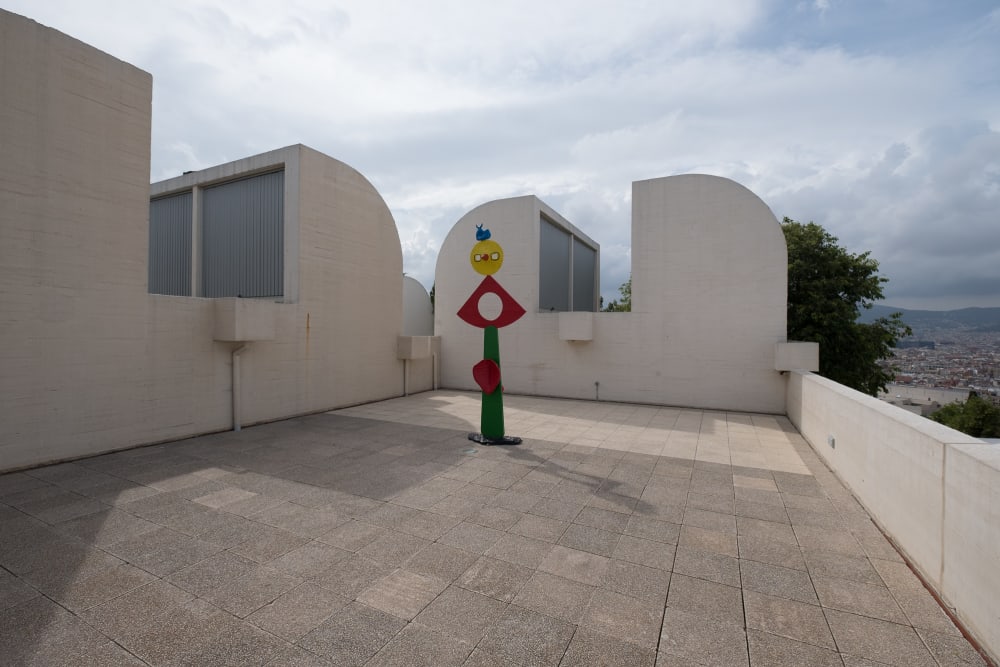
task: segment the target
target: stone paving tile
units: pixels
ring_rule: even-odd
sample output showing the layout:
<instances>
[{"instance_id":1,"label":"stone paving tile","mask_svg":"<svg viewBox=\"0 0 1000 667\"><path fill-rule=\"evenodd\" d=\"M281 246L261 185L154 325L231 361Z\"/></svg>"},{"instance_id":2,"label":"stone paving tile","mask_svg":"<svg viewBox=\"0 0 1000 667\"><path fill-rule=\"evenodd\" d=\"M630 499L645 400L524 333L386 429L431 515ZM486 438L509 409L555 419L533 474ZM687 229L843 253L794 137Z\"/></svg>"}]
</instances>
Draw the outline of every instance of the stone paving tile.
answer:
<instances>
[{"instance_id":1,"label":"stone paving tile","mask_svg":"<svg viewBox=\"0 0 1000 667\"><path fill-rule=\"evenodd\" d=\"M262 563L269 562L310 542L309 538L300 536L282 529L258 523L259 528L252 539L248 539L228 548L228 552Z\"/></svg>"},{"instance_id":2,"label":"stone paving tile","mask_svg":"<svg viewBox=\"0 0 1000 667\"><path fill-rule=\"evenodd\" d=\"M135 539L161 529L159 525L115 508L106 510L61 523L57 528L58 532L67 536L86 541L102 548L127 539Z\"/></svg>"},{"instance_id":3,"label":"stone paving tile","mask_svg":"<svg viewBox=\"0 0 1000 667\"><path fill-rule=\"evenodd\" d=\"M740 535L738 539L739 553L740 558L782 567L806 571L807 567L802 552L796 544L791 544L760 536L746 536Z\"/></svg>"},{"instance_id":4,"label":"stone paving tile","mask_svg":"<svg viewBox=\"0 0 1000 667\"><path fill-rule=\"evenodd\" d=\"M620 538L621 534L578 524L571 524L559 539L558 544L566 547L604 556L609 557L613 554Z\"/></svg>"},{"instance_id":5,"label":"stone paving tile","mask_svg":"<svg viewBox=\"0 0 1000 667\"><path fill-rule=\"evenodd\" d=\"M310 582L306 582L280 595L248 616L247 620L263 630L289 641L295 641L314 629L349 603L349 599L340 596Z\"/></svg>"},{"instance_id":6,"label":"stone paving tile","mask_svg":"<svg viewBox=\"0 0 1000 667\"><path fill-rule=\"evenodd\" d=\"M739 560L728 556L681 546L677 547L672 569L675 573L708 580L727 585L739 587L741 584Z\"/></svg>"},{"instance_id":7,"label":"stone paving tile","mask_svg":"<svg viewBox=\"0 0 1000 667\"><path fill-rule=\"evenodd\" d=\"M167 575L164 579L178 587L200 596L220 586L240 577L258 566L254 561L226 552L222 552Z\"/></svg>"},{"instance_id":8,"label":"stone paving tile","mask_svg":"<svg viewBox=\"0 0 1000 667\"><path fill-rule=\"evenodd\" d=\"M220 585L203 594L204 599L240 618L244 618L281 595L302 583L302 579L266 566L258 566L247 573Z\"/></svg>"},{"instance_id":9,"label":"stone paving tile","mask_svg":"<svg viewBox=\"0 0 1000 667\"><path fill-rule=\"evenodd\" d=\"M0 569L0 611L10 608L37 597L41 594L35 589L5 570Z\"/></svg>"},{"instance_id":10,"label":"stone paving tile","mask_svg":"<svg viewBox=\"0 0 1000 667\"><path fill-rule=\"evenodd\" d=\"M812 580L822 606L907 625L907 619L885 585L874 585L839 579L834 579L813 575Z\"/></svg>"},{"instance_id":11,"label":"stone paving tile","mask_svg":"<svg viewBox=\"0 0 1000 667\"><path fill-rule=\"evenodd\" d=\"M508 531L523 536L553 543L557 542L570 523L534 515L526 514L513 526Z\"/></svg>"},{"instance_id":12,"label":"stone paving tile","mask_svg":"<svg viewBox=\"0 0 1000 667\"><path fill-rule=\"evenodd\" d=\"M676 544L680 534L680 524L660 520L657 518L635 514L631 515L623 532L629 536L671 544Z\"/></svg>"},{"instance_id":13,"label":"stone paving tile","mask_svg":"<svg viewBox=\"0 0 1000 667\"><path fill-rule=\"evenodd\" d=\"M370 667L446 667L462 665L472 649L471 645L443 636L429 628L416 623L411 623L385 645L365 666Z\"/></svg>"},{"instance_id":14,"label":"stone paving tile","mask_svg":"<svg viewBox=\"0 0 1000 667\"><path fill-rule=\"evenodd\" d=\"M784 506L779 506L764 504L746 500L738 500L735 504L735 514L739 517L753 518L760 520L789 524L790 522Z\"/></svg>"},{"instance_id":15,"label":"stone paving tile","mask_svg":"<svg viewBox=\"0 0 1000 667\"><path fill-rule=\"evenodd\" d=\"M511 605L491 627L470 658L470 664L505 665L519 664L543 667L559 664L574 633L572 625L526 609Z\"/></svg>"},{"instance_id":16,"label":"stone paving tile","mask_svg":"<svg viewBox=\"0 0 1000 667\"><path fill-rule=\"evenodd\" d=\"M487 551L485 555L494 558L525 567L534 569L541 563L553 546L550 542L535 539L511 533L506 533L492 546Z\"/></svg>"},{"instance_id":17,"label":"stone paving tile","mask_svg":"<svg viewBox=\"0 0 1000 667\"><path fill-rule=\"evenodd\" d=\"M836 648L822 609L817 606L784 598L774 597L753 591L743 591L747 627L786 637L798 641L832 649Z\"/></svg>"},{"instance_id":18,"label":"stone paving tile","mask_svg":"<svg viewBox=\"0 0 1000 667\"><path fill-rule=\"evenodd\" d=\"M843 652L888 664L920 667L925 665L929 667L937 664L913 628L888 622L830 609L825 609L825 614L839 650Z\"/></svg>"},{"instance_id":19,"label":"stone paving tile","mask_svg":"<svg viewBox=\"0 0 1000 667\"><path fill-rule=\"evenodd\" d=\"M671 570L674 561L675 547L669 544L625 535L621 537L613 554L614 558L650 567L654 567L664 570Z\"/></svg>"},{"instance_id":20,"label":"stone paving tile","mask_svg":"<svg viewBox=\"0 0 1000 667\"><path fill-rule=\"evenodd\" d=\"M601 665L605 667L653 667L656 659L656 651L645 649L633 643L623 641L619 638L608 636L586 627L579 627L574 634L559 667L590 667L594 665Z\"/></svg>"},{"instance_id":21,"label":"stone paving tile","mask_svg":"<svg viewBox=\"0 0 1000 667\"><path fill-rule=\"evenodd\" d=\"M149 573L127 564L122 565L103 571L85 579L69 578L55 590L49 592L49 597L73 612L80 612L122 595L132 590L153 582L157 578Z\"/></svg>"},{"instance_id":22,"label":"stone paving tile","mask_svg":"<svg viewBox=\"0 0 1000 667\"><path fill-rule=\"evenodd\" d=\"M730 667L749 666L749 660L746 633L742 627L719 621L715 621L668 606L665 611L658 650L661 655L666 654L662 664L680 667L680 663L672 662L668 656L675 656L685 660L692 665L705 665L711 667ZM662 662L658 659L657 664Z\"/></svg>"},{"instance_id":23,"label":"stone paving tile","mask_svg":"<svg viewBox=\"0 0 1000 667\"><path fill-rule=\"evenodd\" d=\"M657 602L662 605L666 599L671 575L669 571L644 566L620 560L612 559L601 583L601 587L606 589L633 597Z\"/></svg>"},{"instance_id":24,"label":"stone paving tile","mask_svg":"<svg viewBox=\"0 0 1000 667\"><path fill-rule=\"evenodd\" d=\"M361 549L357 553L388 565L399 566L431 542L415 536L400 532L390 530L380 536Z\"/></svg>"},{"instance_id":25,"label":"stone paving tile","mask_svg":"<svg viewBox=\"0 0 1000 667\"><path fill-rule=\"evenodd\" d=\"M406 622L391 615L358 603L351 603L301 639L298 644L337 665L350 666L362 665L374 655L397 633L405 626Z\"/></svg>"},{"instance_id":26,"label":"stone paving tile","mask_svg":"<svg viewBox=\"0 0 1000 667\"><path fill-rule=\"evenodd\" d=\"M202 660L201 649L210 646L225 629L238 626L238 620L226 612L200 599L196 599L182 605L169 607L155 619L155 623L147 623L134 632L116 638L126 649L148 663L155 665L192 663L195 659Z\"/></svg>"},{"instance_id":27,"label":"stone paving tile","mask_svg":"<svg viewBox=\"0 0 1000 667\"><path fill-rule=\"evenodd\" d=\"M934 658L942 665L967 665L981 667L986 667L987 664L981 655L964 638L950 634L939 633L918 628L916 632L922 639Z\"/></svg>"},{"instance_id":28,"label":"stone paving tile","mask_svg":"<svg viewBox=\"0 0 1000 667\"><path fill-rule=\"evenodd\" d=\"M960 635L959 631L907 565L903 563L874 559L871 562L908 619L909 623L915 627L945 634Z\"/></svg>"},{"instance_id":29,"label":"stone paving tile","mask_svg":"<svg viewBox=\"0 0 1000 667\"><path fill-rule=\"evenodd\" d=\"M688 614L739 627L744 625L743 595L740 588L728 586L700 579L674 574L671 578L666 607L680 610Z\"/></svg>"},{"instance_id":30,"label":"stone paving tile","mask_svg":"<svg viewBox=\"0 0 1000 667\"><path fill-rule=\"evenodd\" d=\"M317 540L348 551L356 552L387 532L385 528L357 520L351 520L319 536Z\"/></svg>"},{"instance_id":31,"label":"stone paving tile","mask_svg":"<svg viewBox=\"0 0 1000 667\"><path fill-rule=\"evenodd\" d=\"M596 586L600 584L609 566L610 562L608 558L598 555L557 545L548 554L538 567L539 570L592 586Z\"/></svg>"},{"instance_id":32,"label":"stone paving tile","mask_svg":"<svg viewBox=\"0 0 1000 667\"><path fill-rule=\"evenodd\" d=\"M527 511L531 514L549 518L564 522L572 522L576 517L585 507L584 503L568 502L551 498L542 498Z\"/></svg>"},{"instance_id":33,"label":"stone paving tile","mask_svg":"<svg viewBox=\"0 0 1000 667\"><path fill-rule=\"evenodd\" d=\"M420 574L437 578L450 583L468 570L477 559L476 554L440 543L431 543L406 561L405 566L407 570Z\"/></svg>"},{"instance_id":34,"label":"stone paving tile","mask_svg":"<svg viewBox=\"0 0 1000 667\"><path fill-rule=\"evenodd\" d=\"M447 583L435 578L400 569L380 579L364 590L357 597L357 601L408 621L414 617L446 588Z\"/></svg>"},{"instance_id":35,"label":"stone paving tile","mask_svg":"<svg viewBox=\"0 0 1000 667\"><path fill-rule=\"evenodd\" d=\"M276 656L284 646L272 636L248 624L243 623L228 627L216 636L198 645L192 652L195 656L193 660L187 660L188 664L259 666L267 664L271 658Z\"/></svg>"},{"instance_id":36,"label":"stone paving tile","mask_svg":"<svg viewBox=\"0 0 1000 667\"><path fill-rule=\"evenodd\" d=\"M499 530L468 522L461 522L439 538L437 542L479 555L482 555L502 537L503 533Z\"/></svg>"},{"instance_id":37,"label":"stone paving tile","mask_svg":"<svg viewBox=\"0 0 1000 667\"><path fill-rule=\"evenodd\" d=\"M764 665L776 667L843 667L843 663L839 654L835 651L753 629L747 629L751 665Z\"/></svg>"},{"instance_id":38,"label":"stone paving tile","mask_svg":"<svg viewBox=\"0 0 1000 667\"><path fill-rule=\"evenodd\" d=\"M328 570L335 564L352 556L351 552L316 541L312 541L303 545L267 562L267 567L301 579L310 579Z\"/></svg>"},{"instance_id":39,"label":"stone paving tile","mask_svg":"<svg viewBox=\"0 0 1000 667\"><path fill-rule=\"evenodd\" d=\"M18 665L74 664L74 659L84 655L92 655L108 642L108 638L79 618L45 597L37 597L0 612L0 654L5 664Z\"/></svg>"},{"instance_id":40,"label":"stone paving tile","mask_svg":"<svg viewBox=\"0 0 1000 667\"><path fill-rule=\"evenodd\" d=\"M739 556L737 536L734 529L732 533L706 529L695 526L682 525L678 545L689 548L712 552L735 558Z\"/></svg>"},{"instance_id":41,"label":"stone paving tile","mask_svg":"<svg viewBox=\"0 0 1000 667\"><path fill-rule=\"evenodd\" d=\"M730 514L715 512L692 508L686 508L682 522L684 526L691 526L734 535L737 533L736 517Z\"/></svg>"},{"instance_id":42,"label":"stone paving tile","mask_svg":"<svg viewBox=\"0 0 1000 667\"><path fill-rule=\"evenodd\" d=\"M578 623L596 589L594 587L543 572L536 571L513 600L513 604L571 623Z\"/></svg>"},{"instance_id":43,"label":"stone paving tile","mask_svg":"<svg viewBox=\"0 0 1000 667\"><path fill-rule=\"evenodd\" d=\"M503 602L511 602L532 574L531 569L501 560L487 557L481 557L458 579L457 584L463 588L491 597Z\"/></svg>"},{"instance_id":44,"label":"stone paving tile","mask_svg":"<svg viewBox=\"0 0 1000 667\"><path fill-rule=\"evenodd\" d=\"M158 580L150 584L133 590L125 594L83 612L79 615L91 625L113 639L122 640L128 636L146 631L151 624L155 624L159 618L193 599L193 595L162 580Z\"/></svg>"},{"instance_id":45,"label":"stone paving tile","mask_svg":"<svg viewBox=\"0 0 1000 667\"><path fill-rule=\"evenodd\" d=\"M866 557L854 557L831 552L810 550L802 550L809 571L812 576L835 578L876 585L881 583L879 576Z\"/></svg>"},{"instance_id":46,"label":"stone paving tile","mask_svg":"<svg viewBox=\"0 0 1000 667\"><path fill-rule=\"evenodd\" d=\"M414 618L414 622L427 627L442 635L467 643L471 648L479 642L493 623L506 609L507 605L493 598L455 586L450 586L426 607Z\"/></svg>"},{"instance_id":47,"label":"stone paving tile","mask_svg":"<svg viewBox=\"0 0 1000 667\"><path fill-rule=\"evenodd\" d=\"M749 560L740 560L741 582L744 591L755 591L769 595L818 605L819 601L815 591L813 581L809 576L807 572Z\"/></svg>"},{"instance_id":48,"label":"stone paving tile","mask_svg":"<svg viewBox=\"0 0 1000 667\"><path fill-rule=\"evenodd\" d=\"M643 600L604 589L597 589L590 601L579 624L604 634L620 638L646 649L655 650L658 642L664 610L662 603L655 601Z\"/></svg>"}]
</instances>

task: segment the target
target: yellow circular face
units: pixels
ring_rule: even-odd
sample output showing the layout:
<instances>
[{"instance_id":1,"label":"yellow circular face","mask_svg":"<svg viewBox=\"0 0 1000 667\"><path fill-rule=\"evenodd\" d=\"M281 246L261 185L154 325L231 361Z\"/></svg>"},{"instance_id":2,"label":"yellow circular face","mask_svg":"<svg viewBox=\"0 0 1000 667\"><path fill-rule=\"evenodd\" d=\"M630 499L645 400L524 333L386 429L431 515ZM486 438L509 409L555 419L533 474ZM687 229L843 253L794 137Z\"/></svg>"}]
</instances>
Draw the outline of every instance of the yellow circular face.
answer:
<instances>
[{"instance_id":1,"label":"yellow circular face","mask_svg":"<svg viewBox=\"0 0 1000 667\"><path fill-rule=\"evenodd\" d=\"M492 240L478 241L474 246L470 255L470 261L475 271L484 275L491 275L498 271L501 267L503 262L503 251L500 245L496 242Z\"/></svg>"}]
</instances>

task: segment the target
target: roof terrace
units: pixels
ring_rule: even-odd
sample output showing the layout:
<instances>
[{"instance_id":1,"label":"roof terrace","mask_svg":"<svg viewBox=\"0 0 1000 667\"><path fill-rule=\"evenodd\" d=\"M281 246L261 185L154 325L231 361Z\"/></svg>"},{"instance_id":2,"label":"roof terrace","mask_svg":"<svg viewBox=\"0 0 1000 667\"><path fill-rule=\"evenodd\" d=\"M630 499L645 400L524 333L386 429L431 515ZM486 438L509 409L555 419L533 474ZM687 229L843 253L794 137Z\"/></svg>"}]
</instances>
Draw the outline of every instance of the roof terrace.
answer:
<instances>
[{"instance_id":1,"label":"roof terrace","mask_svg":"<svg viewBox=\"0 0 1000 667\"><path fill-rule=\"evenodd\" d=\"M477 394L438 391L0 476L0 654L5 664L460 665L949 665L985 663L850 494L784 416L507 396L507 431L525 438L518 447L481 447L465 439L480 419Z\"/></svg>"}]
</instances>

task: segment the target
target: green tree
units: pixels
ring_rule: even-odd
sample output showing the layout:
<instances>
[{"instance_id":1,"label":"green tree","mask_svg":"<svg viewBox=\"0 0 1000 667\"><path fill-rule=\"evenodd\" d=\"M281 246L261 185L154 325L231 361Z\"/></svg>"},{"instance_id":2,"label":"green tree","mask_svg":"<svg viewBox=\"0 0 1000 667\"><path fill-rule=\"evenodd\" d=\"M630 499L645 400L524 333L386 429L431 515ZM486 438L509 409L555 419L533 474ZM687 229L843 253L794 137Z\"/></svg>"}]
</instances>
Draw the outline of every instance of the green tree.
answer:
<instances>
[{"instance_id":1,"label":"green tree","mask_svg":"<svg viewBox=\"0 0 1000 667\"><path fill-rule=\"evenodd\" d=\"M631 312L631 274L627 281L618 288L621 300L613 300L602 309L606 312Z\"/></svg>"},{"instance_id":2,"label":"green tree","mask_svg":"<svg viewBox=\"0 0 1000 667\"><path fill-rule=\"evenodd\" d=\"M894 376L894 370L883 361L893 358L893 349L899 339L913 333L903 321L899 312L864 325L858 321L861 308L870 309L874 302L883 298L883 285L889 280L878 274L878 263L868 252L852 254L838 244L838 239L813 222L804 224L785 217L782 226L788 251L787 338L791 340L818 342L820 346L820 375L873 396L878 394Z\"/></svg>"},{"instance_id":3,"label":"green tree","mask_svg":"<svg viewBox=\"0 0 1000 667\"><path fill-rule=\"evenodd\" d=\"M983 438L995 438L1000 437L1000 409L978 395L974 392L970 392L968 399L963 403L952 403L947 405L930 415L931 419L974 437Z\"/></svg>"}]
</instances>

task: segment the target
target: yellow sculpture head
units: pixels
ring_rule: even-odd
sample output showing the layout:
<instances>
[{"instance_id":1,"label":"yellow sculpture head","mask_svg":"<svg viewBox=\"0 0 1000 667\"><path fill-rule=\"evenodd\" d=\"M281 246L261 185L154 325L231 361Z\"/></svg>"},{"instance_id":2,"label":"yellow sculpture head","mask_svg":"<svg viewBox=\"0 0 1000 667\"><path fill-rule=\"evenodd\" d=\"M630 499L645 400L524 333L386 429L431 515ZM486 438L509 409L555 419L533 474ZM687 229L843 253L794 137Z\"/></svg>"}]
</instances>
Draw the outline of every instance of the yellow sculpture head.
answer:
<instances>
[{"instance_id":1,"label":"yellow sculpture head","mask_svg":"<svg viewBox=\"0 0 1000 667\"><path fill-rule=\"evenodd\" d=\"M477 242L473 247L470 257L470 262L475 271L483 275L491 275L497 272L501 268L503 261L503 251L501 246L496 242L492 240L483 240Z\"/></svg>"}]
</instances>

